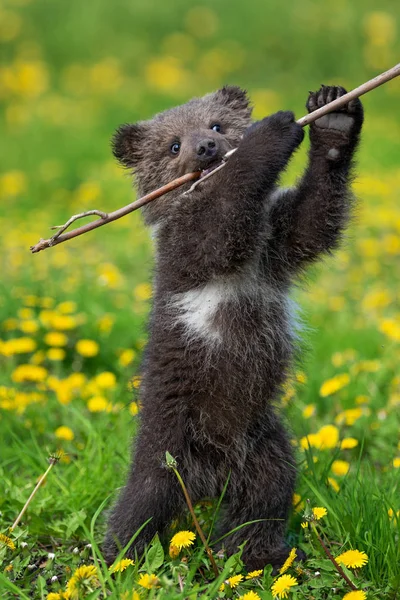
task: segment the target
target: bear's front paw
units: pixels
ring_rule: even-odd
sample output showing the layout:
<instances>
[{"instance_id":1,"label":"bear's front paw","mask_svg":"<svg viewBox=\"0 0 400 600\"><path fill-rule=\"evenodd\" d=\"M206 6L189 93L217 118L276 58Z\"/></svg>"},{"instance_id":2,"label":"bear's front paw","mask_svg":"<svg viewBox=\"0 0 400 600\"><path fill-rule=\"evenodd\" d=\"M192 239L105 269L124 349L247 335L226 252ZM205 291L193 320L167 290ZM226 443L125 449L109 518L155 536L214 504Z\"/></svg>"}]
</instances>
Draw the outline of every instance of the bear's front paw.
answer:
<instances>
[{"instance_id":1,"label":"bear's front paw","mask_svg":"<svg viewBox=\"0 0 400 600\"><path fill-rule=\"evenodd\" d=\"M248 128L244 136L244 140L251 138L254 141L260 142L271 151L275 150L278 153L283 153L287 159L295 149L299 146L302 141L304 136L304 132L302 127L296 123L294 113L290 111L280 111L272 115L256 122Z\"/></svg>"},{"instance_id":2,"label":"bear's front paw","mask_svg":"<svg viewBox=\"0 0 400 600\"><path fill-rule=\"evenodd\" d=\"M363 110L362 105L359 99L354 99L342 107L316 120L311 126L311 130L326 130L334 134L338 133L349 138L356 137L361 128L363 120ZM337 86L322 86L317 92L310 92L306 105L308 112L312 112L340 97L347 93L343 87Z\"/></svg>"}]
</instances>

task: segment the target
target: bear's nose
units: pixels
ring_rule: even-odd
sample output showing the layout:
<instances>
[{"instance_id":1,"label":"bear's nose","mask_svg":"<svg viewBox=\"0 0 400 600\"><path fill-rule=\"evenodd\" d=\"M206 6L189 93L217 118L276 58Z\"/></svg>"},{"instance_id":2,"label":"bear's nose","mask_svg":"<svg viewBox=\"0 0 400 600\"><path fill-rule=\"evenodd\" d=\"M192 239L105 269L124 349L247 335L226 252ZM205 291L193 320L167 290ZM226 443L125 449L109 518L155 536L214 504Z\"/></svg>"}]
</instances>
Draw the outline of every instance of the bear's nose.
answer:
<instances>
[{"instance_id":1,"label":"bear's nose","mask_svg":"<svg viewBox=\"0 0 400 600\"><path fill-rule=\"evenodd\" d=\"M196 150L197 156L203 159L213 157L217 154L218 149L215 140L210 139L201 140L197 145Z\"/></svg>"}]
</instances>

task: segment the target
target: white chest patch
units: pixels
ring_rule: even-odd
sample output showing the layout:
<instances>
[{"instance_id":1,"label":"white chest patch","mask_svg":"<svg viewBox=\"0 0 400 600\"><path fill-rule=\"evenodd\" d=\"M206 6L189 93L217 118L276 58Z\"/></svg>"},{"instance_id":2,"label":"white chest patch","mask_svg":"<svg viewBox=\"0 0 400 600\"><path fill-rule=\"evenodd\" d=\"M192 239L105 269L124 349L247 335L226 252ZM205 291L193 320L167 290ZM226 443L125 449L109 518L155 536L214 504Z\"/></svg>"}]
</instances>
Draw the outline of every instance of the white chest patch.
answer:
<instances>
[{"instance_id":1,"label":"white chest patch","mask_svg":"<svg viewBox=\"0 0 400 600\"><path fill-rule=\"evenodd\" d=\"M209 341L218 341L222 338L217 328L213 326L213 320L220 306L234 297L238 293L232 282L226 281L216 281L211 282L200 288L194 289L184 293L176 295L173 299L173 306L178 309L178 315L177 320L185 325L188 336L199 336Z\"/></svg>"}]
</instances>

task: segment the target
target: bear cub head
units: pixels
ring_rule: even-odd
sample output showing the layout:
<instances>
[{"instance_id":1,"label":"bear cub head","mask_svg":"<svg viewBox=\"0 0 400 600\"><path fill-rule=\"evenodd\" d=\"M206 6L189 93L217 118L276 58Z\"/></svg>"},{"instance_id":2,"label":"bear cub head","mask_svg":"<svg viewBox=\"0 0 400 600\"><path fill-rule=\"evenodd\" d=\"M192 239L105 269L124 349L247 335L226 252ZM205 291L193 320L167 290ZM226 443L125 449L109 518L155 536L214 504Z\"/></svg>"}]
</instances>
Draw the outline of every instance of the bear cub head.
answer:
<instances>
[{"instance_id":1,"label":"bear cub head","mask_svg":"<svg viewBox=\"0 0 400 600\"><path fill-rule=\"evenodd\" d=\"M152 119L134 124L126 124L119 127L114 136L112 143L114 155L122 165L135 172L139 195L144 195L189 172L205 170L217 165L230 149L237 147L245 131L251 123L251 108L245 91L235 86L226 86L217 91L200 98L194 98L185 104L155 115ZM165 210L165 203L170 201L172 195L179 196L182 192L182 187L160 198L145 207L144 214L147 224L155 224Z\"/></svg>"}]
</instances>

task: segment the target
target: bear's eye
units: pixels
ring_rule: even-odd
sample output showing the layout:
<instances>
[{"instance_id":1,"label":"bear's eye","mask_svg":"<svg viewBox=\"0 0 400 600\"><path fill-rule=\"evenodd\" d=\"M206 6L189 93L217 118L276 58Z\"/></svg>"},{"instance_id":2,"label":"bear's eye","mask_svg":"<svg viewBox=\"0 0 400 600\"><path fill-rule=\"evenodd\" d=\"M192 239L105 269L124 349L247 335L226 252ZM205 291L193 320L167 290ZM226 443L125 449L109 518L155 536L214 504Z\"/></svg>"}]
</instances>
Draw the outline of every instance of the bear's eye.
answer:
<instances>
[{"instance_id":1,"label":"bear's eye","mask_svg":"<svg viewBox=\"0 0 400 600\"><path fill-rule=\"evenodd\" d=\"M174 142L170 147L170 149L171 153L175 155L179 153L181 145L179 142Z\"/></svg>"},{"instance_id":2,"label":"bear's eye","mask_svg":"<svg viewBox=\"0 0 400 600\"><path fill-rule=\"evenodd\" d=\"M211 126L211 128L212 130L217 132L220 133L221 131L221 125L218 123L216 123Z\"/></svg>"}]
</instances>

